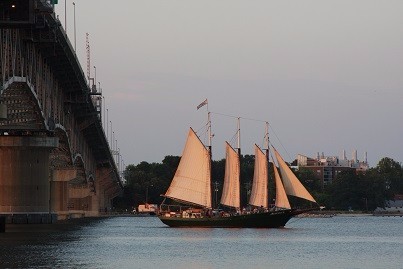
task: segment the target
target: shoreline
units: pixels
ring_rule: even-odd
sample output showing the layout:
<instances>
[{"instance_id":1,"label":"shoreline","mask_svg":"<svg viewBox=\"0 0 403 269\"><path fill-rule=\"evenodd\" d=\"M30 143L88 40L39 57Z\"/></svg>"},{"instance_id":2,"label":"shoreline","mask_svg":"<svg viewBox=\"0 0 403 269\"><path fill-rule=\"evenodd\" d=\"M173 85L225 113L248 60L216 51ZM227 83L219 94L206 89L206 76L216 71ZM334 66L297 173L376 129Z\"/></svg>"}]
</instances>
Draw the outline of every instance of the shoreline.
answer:
<instances>
[{"instance_id":1,"label":"shoreline","mask_svg":"<svg viewBox=\"0 0 403 269\"><path fill-rule=\"evenodd\" d=\"M350 211L330 210L328 211L313 211L300 216L303 217L332 217L336 216L349 217L372 216L381 217L403 217L403 213L401 212L392 212L384 213L374 212L354 211Z\"/></svg>"}]
</instances>

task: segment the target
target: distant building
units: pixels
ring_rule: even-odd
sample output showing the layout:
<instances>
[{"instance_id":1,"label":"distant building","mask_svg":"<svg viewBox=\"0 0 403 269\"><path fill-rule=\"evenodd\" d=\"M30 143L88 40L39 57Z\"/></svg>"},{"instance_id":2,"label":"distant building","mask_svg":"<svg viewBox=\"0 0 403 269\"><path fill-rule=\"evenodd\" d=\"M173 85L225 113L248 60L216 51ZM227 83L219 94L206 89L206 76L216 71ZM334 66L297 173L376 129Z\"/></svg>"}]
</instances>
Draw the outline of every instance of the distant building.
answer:
<instances>
[{"instance_id":1,"label":"distant building","mask_svg":"<svg viewBox=\"0 0 403 269\"><path fill-rule=\"evenodd\" d=\"M318 152L316 158L311 158L304 155L298 154L297 157L297 164L298 168L303 168L308 169L313 171L317 177L321 182L322 189L326 185L332 183L340 172L348 170L354 170L358 173L362 173L368 170L369 166L367 160L367 154L365 151L364 161L359 161L357 157L357 150L353 151L352 158L351 160L347 160L345 152L343 149L343 153L340 158L336 156L325 156L323 152L321 155Z\"/></svg>"}]
</instances>

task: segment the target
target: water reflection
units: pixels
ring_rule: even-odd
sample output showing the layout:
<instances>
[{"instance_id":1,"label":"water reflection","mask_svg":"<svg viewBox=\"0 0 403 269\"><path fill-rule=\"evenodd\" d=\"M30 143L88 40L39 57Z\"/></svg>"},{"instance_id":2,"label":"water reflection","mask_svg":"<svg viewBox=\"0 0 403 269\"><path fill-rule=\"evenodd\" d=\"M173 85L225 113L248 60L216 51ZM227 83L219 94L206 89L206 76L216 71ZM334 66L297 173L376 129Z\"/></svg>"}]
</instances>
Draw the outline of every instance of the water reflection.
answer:
<instances>
[{"instance_id":1,"label":"water reflection","mask_svg":"<svg viewBox=\"0 0 403 269\"><path fill-rule=\"evenodd\" d=\"M156 218L121 217L90 220L79 220L63 224L7 226L7 232L0 235L0 268L140 268L144 269L187 268L209 269L214 268L249 268L253 269L264 268L399 268L403 251L403 241L402 218L388 218L366 217L358 218L306 219L291 223L289 227L284 229L263 229L167 228Z\"/></svg>"},{"instance_id":2,"label":"water reflection","mask_svg":"<svg viewBox=\"0 0 403 269\"><path fill-rule=\"evenodd\" d=\"M6 225L6 233L0 234L0 268L50 268L54 266L54 268L73 268L76 266L69 264L72 259L65 256L67 248L65 248L66 244L73 244L83 239L79 231L92 225L96 225L96 221L82 220L75 220L71 222L45 225ZM80 264L85 268L85 262Z\"/></svg>"}]
</instances>

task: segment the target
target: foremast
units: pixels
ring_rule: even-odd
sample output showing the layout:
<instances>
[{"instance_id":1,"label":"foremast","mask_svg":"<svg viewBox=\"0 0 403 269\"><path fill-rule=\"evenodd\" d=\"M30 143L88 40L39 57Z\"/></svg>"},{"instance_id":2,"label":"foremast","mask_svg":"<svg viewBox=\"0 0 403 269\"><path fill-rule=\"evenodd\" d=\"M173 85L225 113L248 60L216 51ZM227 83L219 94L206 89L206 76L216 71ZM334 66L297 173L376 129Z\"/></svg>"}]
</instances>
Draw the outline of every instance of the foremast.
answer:
<instances>
[{"instance_id":1,"label":"foremast","mask_svg":"<svg viewBox=\"0 0 403 269\"><path fill-rule=\"evenodd\" d=\"M207 125L208 143L207 150L208 148L209 158L209 165L210 181L209 185L210 183L209 190L210 188L210 193L212 193L213 189L212 188L212 149L212 133L211 118L211 114L208 110L208 102L207 104L207 110L208 118ZM210 208L212 208L213 204L213 199L212 195L210 195Z\"/></svg>"}]
</instances>

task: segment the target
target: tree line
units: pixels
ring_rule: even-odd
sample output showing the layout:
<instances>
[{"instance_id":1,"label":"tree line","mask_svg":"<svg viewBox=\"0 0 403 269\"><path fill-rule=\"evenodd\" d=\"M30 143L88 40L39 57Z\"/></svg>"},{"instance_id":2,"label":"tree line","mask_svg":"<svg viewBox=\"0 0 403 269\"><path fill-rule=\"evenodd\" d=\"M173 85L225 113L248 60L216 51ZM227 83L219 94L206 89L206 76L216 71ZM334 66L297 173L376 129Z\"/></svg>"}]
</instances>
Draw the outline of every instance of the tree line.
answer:
<instances>
[{"instance_id":1,"label":"tree line","mask_svg":"<svg viewBox=\"0 0 403 269\"><path fill-rule=\"evenodd\" d=\"M358 174L354 169L340 172L332 183L324 186L311 170L304 168L294 171L296 175L320 205L328 209L341 210L353 210L372 211L377 207L385 207L385 201L393 199L395 194L403 194L403 168L401 164L390 158L385 157L381 159L376 166ZM169 186L180 160L180 156L166 156L161 163L149 163L144 161L136 165L128 165L124 172L125 183L123 195L114 199L114 207L118 210L129 210L141 204L147 203L160 204L164 198L160 195L165 193ZM242 155L241 160L241 203L246 205L251 191L254 167L254 155ZM213 206L218 205L221 196L225 169L225 159L212 162L212 185ZM269 197L270 203L274 203L275 192L273 168L270 162L269 171Z\"/></svg>"}]
</instances>

